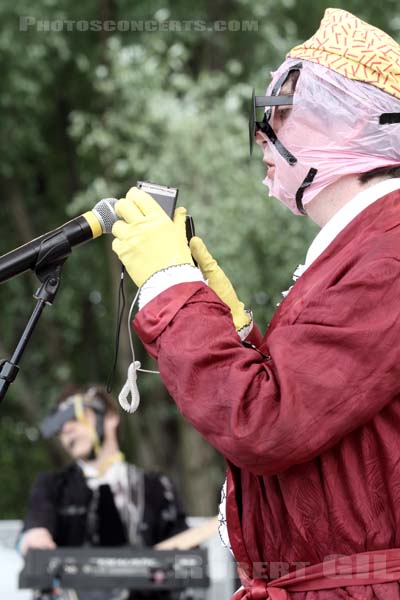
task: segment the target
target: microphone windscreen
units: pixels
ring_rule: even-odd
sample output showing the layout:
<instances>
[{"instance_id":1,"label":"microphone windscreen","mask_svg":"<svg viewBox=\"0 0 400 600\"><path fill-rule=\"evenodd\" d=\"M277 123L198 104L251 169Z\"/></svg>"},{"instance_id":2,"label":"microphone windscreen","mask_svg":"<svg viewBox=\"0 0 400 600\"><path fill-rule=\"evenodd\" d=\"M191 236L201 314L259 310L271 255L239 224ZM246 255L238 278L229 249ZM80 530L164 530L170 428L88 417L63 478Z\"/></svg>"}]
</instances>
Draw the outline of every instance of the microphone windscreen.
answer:
<instances>
[{"instance_id":1,"label":"microphone windscreen","mask_svg":"<svg viewBox=\"0 0 400 600\"><path fill-rule=\"evenodd\" d=\"M119 219L115 212L114 207L118 199L112 198L108 198L100 201L95 205L92 211L98 219L101 225L103 233L111 233L112 227L114 223Z\"/></svg>"}]
</instances>

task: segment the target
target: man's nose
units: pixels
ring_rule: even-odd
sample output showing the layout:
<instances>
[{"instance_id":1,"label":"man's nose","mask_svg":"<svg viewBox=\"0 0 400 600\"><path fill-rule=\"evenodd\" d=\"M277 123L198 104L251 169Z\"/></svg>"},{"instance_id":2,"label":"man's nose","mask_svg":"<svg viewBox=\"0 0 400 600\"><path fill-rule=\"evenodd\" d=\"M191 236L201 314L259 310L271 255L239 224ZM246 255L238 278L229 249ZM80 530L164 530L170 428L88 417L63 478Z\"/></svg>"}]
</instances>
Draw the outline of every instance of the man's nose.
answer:
<instances>
[{"instance_id":1,"label":"man's nose","mask_svg":"<svg viewBox=\"0 0 400 600\"><path fill-rule=\"evenodd\" d=\"M264 148L267 142L267 137L263 132L259 131L258 130L255 136L255 143L262 148Z\"/></svg>"},{"instance_id":2,"label":"man's nose","mask_svg":"<svg viewBox=\"0 0 400 600\"><path fill-rule=\"evenodd\" d=\"M70 431L74 428L76 421L72 419L67 421L61 426L60 433L65 433Z\"/></svg>"}]
</instances>

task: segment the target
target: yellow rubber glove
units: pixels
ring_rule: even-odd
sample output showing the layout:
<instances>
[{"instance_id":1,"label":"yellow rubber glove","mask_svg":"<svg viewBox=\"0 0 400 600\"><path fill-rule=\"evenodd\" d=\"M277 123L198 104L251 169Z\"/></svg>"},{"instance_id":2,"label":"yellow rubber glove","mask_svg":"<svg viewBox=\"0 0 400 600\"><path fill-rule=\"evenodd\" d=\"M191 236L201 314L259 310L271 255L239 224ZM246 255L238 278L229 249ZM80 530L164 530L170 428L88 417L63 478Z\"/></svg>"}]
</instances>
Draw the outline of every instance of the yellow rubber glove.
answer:
<instances>
[{"instance_id":1,"label":"yellow rubber glove","mask_svg":"<svg viewBox=\"0 0 400 600\"><path fill-rule=\"evenodd\" d=\"M250 326L252 319L251 311L246 310L244 304L239 300L235 291L230 281L208 250L201 238L194 236L190 241L190 249L193 257L196 261L209 285L225 304L229 305L236 330L239 332Z\"/></svg>"},{"instance_id":2,"label":"yellow rubber glove","mask_svg":"<svg viewBox=\"0 0 400 600\"><path fill-rule=\"evenodd\" d=\"M187 241L185 224L186 214L186 208L176 208L173 222L158 203L148 194L134 187L129 190L126 197L116 203L115 208L117 215L123 219L114 224L112 232L116 239L113 241L112 248L126 268L127 272L139 288L145 281L155 273L159 271L175 265L188 264L194 266Z\"/></svg>"}]
</instances>

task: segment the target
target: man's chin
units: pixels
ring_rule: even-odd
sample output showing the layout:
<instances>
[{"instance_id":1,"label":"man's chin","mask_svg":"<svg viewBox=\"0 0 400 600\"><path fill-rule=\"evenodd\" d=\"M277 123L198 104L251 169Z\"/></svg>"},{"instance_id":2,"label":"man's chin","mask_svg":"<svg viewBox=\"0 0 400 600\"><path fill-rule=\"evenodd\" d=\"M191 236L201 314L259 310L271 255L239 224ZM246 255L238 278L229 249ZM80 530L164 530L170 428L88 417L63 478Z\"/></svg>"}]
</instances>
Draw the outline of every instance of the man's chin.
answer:
<instances>
[{"instance_id":1,"label":"man's chin","mask_svg":"<svg viewBox=\"0 0 400 600\"><path fill-rule=\"evenodd\" d=\"M268 189L270 197L271 195L271 191L273 184L273 180L268 176L270 175L266 175L266 177L262 180L262 184L266 186Z\"/></svg>"},{"instance_id":2,"label":"man's chin","mask_svg":"<svg viewBox=\"0 0 400 600\"><path fill-rule=\"evenodd\" d=\"M75 447L70 449L69 452L70 456L75 460L89 460L93 458L93 447L86 448L80 448L77 446Z\"/></svg>"}]
</instances>

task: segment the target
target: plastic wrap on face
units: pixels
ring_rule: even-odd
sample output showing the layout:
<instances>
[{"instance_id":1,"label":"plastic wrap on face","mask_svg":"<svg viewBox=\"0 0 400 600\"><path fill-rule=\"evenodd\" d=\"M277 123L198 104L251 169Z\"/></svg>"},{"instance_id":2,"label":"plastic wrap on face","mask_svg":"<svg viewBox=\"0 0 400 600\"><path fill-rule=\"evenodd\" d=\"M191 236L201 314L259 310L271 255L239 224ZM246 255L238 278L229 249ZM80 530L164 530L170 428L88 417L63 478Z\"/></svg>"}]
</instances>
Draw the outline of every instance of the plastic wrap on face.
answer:
<instances>
[{"instance_id":1,"label":"plastic wrap on face","mask_svg":"<svg viewBox=\"0 0 400 600\"><path fill-rule=\"evenodd\" d=\"M324 189L345 175L360 174L376 168L400 164L400 124L379 124L381 113L400 113L400 100L371 85L349 79L324 66L303 60L294 95L293 106L285 120L281 122L277 119L276 108L272 110L270 123L280 141L297 159L296 165L289 165L269 139L265 150L266 160L275 166L273 177L266 177L263 182L269 189L269 195L278 198L296 214L300 214L296 204L296 194L311 168L318 169L312 184L303 192L302 202L304 207ZM298 63L300 59L287 59L275 73L266 93L270 95L272 88L281 75Z\"/></svg>"}]
</instances>

